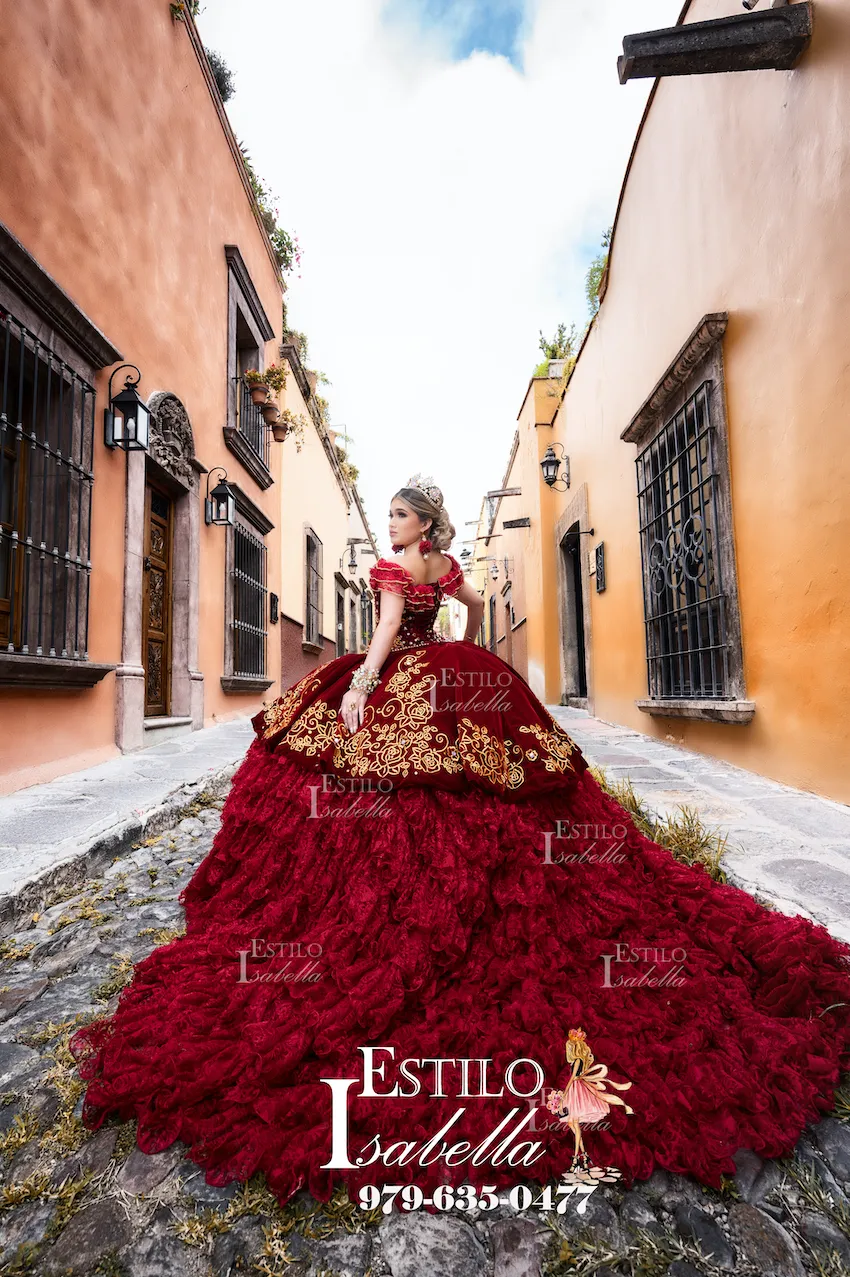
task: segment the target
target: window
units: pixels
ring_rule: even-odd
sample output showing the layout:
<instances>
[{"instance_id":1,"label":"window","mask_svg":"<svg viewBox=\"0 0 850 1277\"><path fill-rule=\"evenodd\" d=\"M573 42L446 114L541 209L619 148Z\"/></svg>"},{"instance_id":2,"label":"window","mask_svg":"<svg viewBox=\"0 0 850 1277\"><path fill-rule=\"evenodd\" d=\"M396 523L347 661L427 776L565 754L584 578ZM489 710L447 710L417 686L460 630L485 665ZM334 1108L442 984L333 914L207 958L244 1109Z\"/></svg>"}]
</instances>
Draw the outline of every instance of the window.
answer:
<instances>
[{"instance_id":1,"label":"window","mask_svg":"<svg viewBox=\"0 0 850 1277\"><path fill-rule=\"evenodd\" d=\"M221 680L222 688L228 692L258 692L269 688L273 681L268 675L267 636L268 632L267 551L265 538L275 526L235 482L231 486L235 497L236 523L227 529L226 546L225 635L225 672Z\"/></svg>"},{"instance_id":2,"label":"window","mask_svg":"<svg viewBox=\"0 0 850 1277\"><path fill-rule=\"evenodd\" d=\"M311 528L306 531L306 594L304 642L322 647L322 601L323 589L322 566L322 543Z\"/></svg>"},{"instance_id":3,"label":"window","mask_svg":"<svg viewBox=\"0 0 850 1277\"><path fill-rule=\"evenodd\" d=\"M269 457L269 432L262 414L261 406L253 403L250 388L244 380L244 373L249 369L262 369L263 363L260 350L241 310L237 306L237 319L236 350L237 404L236 429L267 468Z\"/></svg>"},{"instance_id":4,"label":"window","mask_svg":"<svg viewBox=\"0 0 850 1277\"><path fill-rule=\"evenodd\" d=\"M497 606L495 594L491 594L489 598L489 648L491 652L495 652L497 644L497 629L496 610Z\"/></svg>"},{"instance_id":5,"label":"window","mask_svg":"<svg viewBox=\"0 0 850 1277\"><path fill-rule=\"evenodd\" d=\"M0 308L0 349L2 384L0 395L0 645L6 652L87 661L94 412L95 390L7 310Z\"/></svg>"},{"instance_id":6,"label":"window","mask_svg":"<svg viewBox=\"0 0 850 1277\"><path fill-rule=\"evenodd\" d=\"M234 563L232 577L233 603L233 671L235 676L262 677L266 676L266 582L267 552L263 541L246 527L236 523L233 529L234 539Z\"/></svg>"},{"instance_id":7,"label":"window","mask_svg":"<svg viewBox=\"0 0 850 1277\"><path fill-rule=\"evenodd\" d=\"M637 458L640 530L644 577L649 692L651 697L726 697L729 693L729 669L727 639L727 602L717 552L717 468L709 403L709 384L705 381Z\"/></svg>"},{"instance_id":8,"label":"window","mask_svg":"<svg viewBox=\"0 0 850 1277\"><path fill-rule=\"evenodd\" d=\"M621 438L638 444L636 463L649 699L636 701L647 712L738 722L750 721L756 706L744 698L743 667L731 509L721 340L728 317L722 313L705 316Z\"/></svg>"},{"instance_id":9,"label":"window","mask_svg":"<svg viewBox=\"0 0 850 1277\"><path fill-rule=\"evenodd\" d=\"M366 650L371 640L373 629L373 602L368 593L368 588L365 582L361 579L360 609L361 629L361 649Z\"/></svg>"},{"instance_id":10,"label":"window","mask_svg":"<svg viewBox=\"0 0 850 1277\"><path fill-rule=\"evenodd\" d=\"M225 245L225 253L228 269L228 376L227 423L224 428L225 443L262 489L268 488L273 481L269 468L269 431L262 416L261 408L252 402L250 391L242 378L248 368L264 369L265 363L265 343L275 335L238 248L234 245Z\"/></svg>"},{"instance_id":11,"label":"window","mask_svg":"<svg viewBox=\"0 0 850 1277\"><path fill-rule=\"evenodd\" d=\"M336 656L343 655L346 651L346 634L345 629L346 613L345 604L347 585L347 581L338 574L335 581L336 627Z\"/></svg>"}]
</instances>

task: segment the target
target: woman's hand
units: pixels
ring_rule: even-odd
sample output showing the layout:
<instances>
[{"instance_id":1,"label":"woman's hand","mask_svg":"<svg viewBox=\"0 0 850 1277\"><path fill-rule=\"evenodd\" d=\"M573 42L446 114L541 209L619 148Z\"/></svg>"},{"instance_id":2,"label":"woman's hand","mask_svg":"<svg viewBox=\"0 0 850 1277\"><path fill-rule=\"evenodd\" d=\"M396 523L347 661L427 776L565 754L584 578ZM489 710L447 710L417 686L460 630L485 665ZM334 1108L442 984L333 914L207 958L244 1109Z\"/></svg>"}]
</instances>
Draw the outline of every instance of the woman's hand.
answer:
<instances>
[{"instance_id":1,"label":"woman's hand","mask_svg":"<svg viewBox=\"0 0 850 1277\"><path fill-rule=\"evenodd\" d=\"M343 696L339 714L349 733L353 735L362 724L365 704L367 699L367 692L348 688Z\"/></svg>"}]
</instances>

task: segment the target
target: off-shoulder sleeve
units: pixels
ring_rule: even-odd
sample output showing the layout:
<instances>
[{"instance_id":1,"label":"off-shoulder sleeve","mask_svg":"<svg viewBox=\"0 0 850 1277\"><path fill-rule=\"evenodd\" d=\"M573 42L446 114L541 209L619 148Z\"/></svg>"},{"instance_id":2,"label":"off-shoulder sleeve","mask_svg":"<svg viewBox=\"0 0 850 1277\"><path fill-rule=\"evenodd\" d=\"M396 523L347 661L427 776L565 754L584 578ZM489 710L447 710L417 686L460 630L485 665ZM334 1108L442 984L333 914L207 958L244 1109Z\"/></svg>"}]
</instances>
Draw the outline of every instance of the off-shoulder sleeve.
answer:
<instances>
[{"instance_id":1,"label":"off-shoulder sleeve","mask_svg":"<svg viewBox=\"0 0 850 1277\"><path fill-rule=\"evenodd\" d=\"M369 576L371 588L375 591L385 590L389 592L404 595L410 578L401 565L390 560L382 559L372 566Z\"/></svg>"},{"instance_id":2,"label":"off-shoulder sleeve","mask_svg":"<svg viewBox=\"0 0 850 1277\"><path fill-rule=\"evenodd\" d=\"M439 583L443 594L449 596L455 595L462 585L464 581L464 577L463 570L457 560L452 556L447 554L446 557L450 560L452 567L444 576L440 578Z\"/></svg>"}]
</instances>

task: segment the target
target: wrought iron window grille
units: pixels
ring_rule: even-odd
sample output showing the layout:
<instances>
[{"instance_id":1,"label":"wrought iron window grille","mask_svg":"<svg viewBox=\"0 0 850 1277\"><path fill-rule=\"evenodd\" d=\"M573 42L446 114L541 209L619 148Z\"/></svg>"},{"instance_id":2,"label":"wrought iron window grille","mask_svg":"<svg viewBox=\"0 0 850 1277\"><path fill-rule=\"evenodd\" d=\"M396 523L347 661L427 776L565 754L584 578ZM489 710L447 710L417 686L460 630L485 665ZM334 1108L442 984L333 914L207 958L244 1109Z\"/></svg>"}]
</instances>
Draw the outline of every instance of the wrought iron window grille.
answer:
<instances>
[{"instance_id":1,"label":"wrought iron window grille","mask_svg":"<svg viewBox=\"0 0 850 1277\"><path fill-rule=\"evenodd\" d=\"M236 524L233 529L234 542L232 579L233 597L233 673L237 676L266 676L266 642L267 550L265 544L242 525Z\"/></svg>"},{"instance_id":2,"label":"wrought iron window grille","mask_svg":"<svg viewBox=\"0 0 850 1277\"><path fill-rule=\"evenodd\" d=\"M8 311L0 307L0 357L2 361L2 388L0 392L0 651L86 661L91 567L90 542L95 410L95 389Z\"/></svg>"},{"instance_id":3,"label":"wrought iron window grille","mask_svg":"<svg viewBox=\"0 0 850 1277\"><path fill-rule=\"evenodd\" d=\"M706 379L636 458L641 553L643 570L648 684L650 698L720 699L730 695L728 628L729 601L722 578L722 567L718 544L718 470L715 431L711 418L711 381Z\"/></svg>"}]
</instances>

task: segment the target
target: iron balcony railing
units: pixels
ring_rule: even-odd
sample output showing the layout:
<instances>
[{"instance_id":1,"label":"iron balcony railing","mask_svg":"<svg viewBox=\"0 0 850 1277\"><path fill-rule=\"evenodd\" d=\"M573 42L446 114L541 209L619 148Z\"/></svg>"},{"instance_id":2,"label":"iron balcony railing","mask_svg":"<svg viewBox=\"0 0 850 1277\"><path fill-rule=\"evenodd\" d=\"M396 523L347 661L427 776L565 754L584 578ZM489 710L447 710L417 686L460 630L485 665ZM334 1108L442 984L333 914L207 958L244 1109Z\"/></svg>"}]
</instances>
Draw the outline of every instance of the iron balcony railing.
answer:
<instances>
[{"instance_id":1,"label":"iron balcony railing","mask_svg":"<svg viewBox=\"0 0 850 1277\"><path fill-rule=\"evenodd\" d=\"M238 409L237 428L263 463L268 467L270 458L269 429L262 414L261 406L253 404L249 386L240 378L238 384Z\"/></svg>"}]
</instances>

